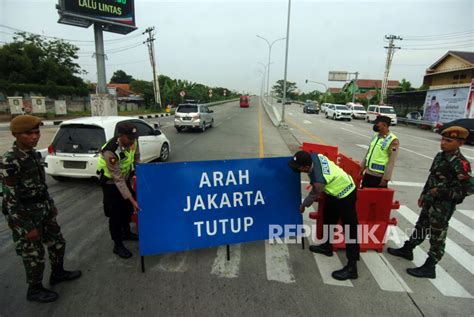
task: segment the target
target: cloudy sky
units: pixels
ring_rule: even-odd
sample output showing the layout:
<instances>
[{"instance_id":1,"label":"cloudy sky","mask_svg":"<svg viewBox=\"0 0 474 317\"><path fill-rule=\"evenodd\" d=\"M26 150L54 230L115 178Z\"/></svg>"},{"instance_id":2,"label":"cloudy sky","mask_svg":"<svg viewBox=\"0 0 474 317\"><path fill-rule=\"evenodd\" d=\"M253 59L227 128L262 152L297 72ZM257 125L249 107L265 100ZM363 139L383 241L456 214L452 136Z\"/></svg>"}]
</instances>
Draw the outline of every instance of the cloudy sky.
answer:
<instances>
[{"instance_id":1,"label":"cloudy sky","mask_svg":"<svg viewBox=\"0 0 474 317\"><path fill-rule=\"evenodd\" d=\"M402 48L395 53L390 79L399 80L406 78L416 87L421 85L425 69L449 50L474 51L474 0L381 0L375 1L339 0L293 0L291 8L288 72L288 80L296 82L300 91L309 91L323 87L316 84L306 84L305 79L322 82L330 87L342 87L342 82L328 82L328 71L337 70L353 72L358 71L361 79L382 79L386 57L384 36L388 34L400 35L404 40L395 43ZM257 34L271 41L286 36L288 0L235 0L193 1L135 0L135 16L138 29L127 36L105 33L106 60L108 80L115 70L122 69L137 79L151 80L152 76L146 45L140 45L146 37L142 33L147 27L154 26L156 30L156 48L158 63L158 72L172 77L199 82L212 86L222 86L237 90L258 93L261 88L263 67L260 63L268 63L268 46ZM89 73L83 77L96 82L95 61L92 57L93 49L93 28L86 29L57 23L58 15L55 6L58 0L0 0L0 44L11 41L12 28L71 40L81 48L79 63ZM285 41L279 41L273 45L270 83L283 78L284 71Z\"/></svg>"}]
</instances>

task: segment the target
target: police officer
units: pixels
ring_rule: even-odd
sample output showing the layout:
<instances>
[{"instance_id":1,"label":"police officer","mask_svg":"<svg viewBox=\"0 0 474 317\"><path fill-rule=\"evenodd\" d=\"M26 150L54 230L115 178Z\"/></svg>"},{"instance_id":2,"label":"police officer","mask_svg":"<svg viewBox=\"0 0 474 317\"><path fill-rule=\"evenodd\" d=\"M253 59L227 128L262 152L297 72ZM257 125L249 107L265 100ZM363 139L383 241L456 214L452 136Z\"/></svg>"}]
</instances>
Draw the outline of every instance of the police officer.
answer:
<instances>
[{"instance_id":1,"label":"police officer","mask_svg":"<svg viewBox=\"0 0 474 317\"><path fill-rule=\"evenodd\" d=\"M357 190L355 185L353 179L335 164L323 155L315 153L311 154L305 151L298 151L288 164L295 172L306 173L308 174L312 188L310 192L301 205L299 210L303 213L306 207L311 206L318 198L322 192L326 193L324 209L324 225L337 225L340 218L344 227L349 226L349 235L351 243L346 239L346 255L349 263L343 268L332 273L333 278L339 280L358 279L357 264L359 257L359 245L357 241L357 231L358 221L355 207ZM330 240L321 245L313 245L309 247L312 252L323 254L327 256L332 256L333 254L330 238Z\"/></svg>"},{"instance_id":2,"label":"police officer","mask_svg":"<svg viewBox=\"0 0 474 317\"><path fill-rule=\"evenodd\" d=\"M113 252L122 258L129 258L133 255L123 244L123 240L138 240L138 236L130 231L130 223L133 212L139 210L134 194L131 188L131 177L134 172L134 167L139 161L140 156L137 139L138 137L137 129L132 123L122 122L117 125L118 135L109 140L102 148L97 167L97 172L100 176L103 192L103 203L105 216L109 218L109 228L111 237L114 242Z\"/></svg>"},{"instance_id":3,"label":"police officer","mask_svg":"<svg viewBox=\"0 0 474 317\"><path fill-rule=\"evenodd\" d=\"M434 158L428 178L418 201L418 206L422 208L417 222L409 240L404 243L403 247L397 249L393 248L387 248L390 254L413 261L413 249L424 241L426 236L429 235L430 247L426 261L421 267L407 269L408 274L417 277L436 278L435 266L444 255L446 237L450 219L458 204L462 202L466 196L474 193L474 183L471 173L470 162L460 153L460 148L469 134L468 130L459 126L453 126L442 131L441 150Z\"/></svg>"},{"instance_id":4,"label":"police officer","mask_svg":"<svg viewBox=\"0 0 474 317\"><path fill-rule=\"evenodd\" d=\"M44 268L45 244L47 247L52 269L50 280L50 285L79 278L82 271L70 271L64 270L63 265L65 249L65 242L56 218L58 212L53 200L49 195L45 179L45 173L35 149L40 137L39 127L41 120L36 117L28 115L21 115L14 118L10 124L10 129L16 140L11 149L4 154L0 167L3 194L2 211L11 230L16 252L22 258L26 274L26 280L29 285L26 298L30 301L45 302L52 302L58 299L58 293L44 288L42 283Z\"/></svg>"},{"instance_id":5,"label":"police officer","mask_svg":"<svg viewBox=\"0 0 474 317\"><path fill-rule=\"evenodd\" d=\"M376 132L370 142L369 148L364 158L361 163L361 174L363 177L361 187L373 187L386 188L389 181L390 181L397 156L399 148L399 141L396 135L389 130L391 119L386 116L378 116L374 123L373 130Z\"/></svg>"}]
</instances>

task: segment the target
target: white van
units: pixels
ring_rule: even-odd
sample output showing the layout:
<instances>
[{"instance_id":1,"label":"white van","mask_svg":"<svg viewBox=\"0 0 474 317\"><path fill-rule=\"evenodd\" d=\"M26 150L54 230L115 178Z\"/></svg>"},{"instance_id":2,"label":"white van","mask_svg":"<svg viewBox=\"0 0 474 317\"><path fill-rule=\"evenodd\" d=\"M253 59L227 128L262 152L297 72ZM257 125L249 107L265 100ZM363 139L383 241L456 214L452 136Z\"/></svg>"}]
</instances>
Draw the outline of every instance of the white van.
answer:
<instances>
[{"instance_id":1,"label":"white van","mask_svg":"<svg viewBox=\"0 0 474 317\"><path fill-rule=\"evenodd\" d=\"M368 109L367 110L366 121L369 122L373 122L376 118L378 116L383 115L381 116L386 116L391 118L391 125L396 125L397 123L397 117L394 109L392 106L384 105L369 105Z\"/></svg>"},{"instance_id":2,"label":"white van","mask_svg":"<svg viewBox=\"0 0 474 317\"><path fill-rule=\"evenodd\" d=\"M367 113L363 105L356 103L349 102L349 103L345 104L352 113L352 118L355 119L365 119L367 114Z\"/></svg>"}]
</instances>

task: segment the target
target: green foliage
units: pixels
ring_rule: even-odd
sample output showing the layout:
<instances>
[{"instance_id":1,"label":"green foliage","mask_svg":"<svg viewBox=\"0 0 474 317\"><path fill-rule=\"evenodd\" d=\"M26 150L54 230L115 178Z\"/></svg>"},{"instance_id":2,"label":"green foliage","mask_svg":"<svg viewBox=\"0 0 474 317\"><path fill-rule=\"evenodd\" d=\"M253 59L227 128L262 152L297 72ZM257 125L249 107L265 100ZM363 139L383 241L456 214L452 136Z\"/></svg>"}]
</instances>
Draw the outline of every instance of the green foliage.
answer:
<instances>
[{"instance_id":1,"label":"green foliage","mask_svg":"<svg viewBox=\"0 0 474 317\"><path fill-rule=\"evenodd\" d=\"M76 75L84 74L79 65L75 62L79 48L72 44L59 40L48 40L38 35L34 35L20 32L15 35L13 43L8 43L0 47L0 88L2 92L11 94L15 92L26 93L32 92L46 94L52 96L63 94L65 92L76 92L82 94L85 92L86 86L81 78Z\"/></svg>"},{"instance_id":2,"label":"green foliage","mask_svg":"<svg viewBox=\"0 0 474 317\"><path fill-rule=\"evenodd\" d=\"M110 83L121 84L129 84L134 80L133 76L127 74L125 71L121 70L116 70L118 71L115 71L110 81Z\"/></svg>"},{"instance_id":3,"label":"green foliage","mask_svg":"<svg viewBox=\"0 0 474 317\"><path fill-rule=\"evenodd\" d=\"M410 82L408 81L404 78L403 78L400 83L401 89L402 87L401 91L404 92L410 91L413 90L413 89Z\"/></svg>"},{"instance_id":4,"label":"green foliage","mask_svg":"<svg viewBox=\"0 0 474 317\"><path fill-rule=\"evenodd\" d=\"M297 89L296 83L294 82L287 81L286 88L286 98L289 99L294 99L296 95L296 93L295 93ZM272 90L276 93L277 96L282 97L283 97L284 85L284 80L282 79L283 80L278 80L274 86L272 86Z\"/></svg>"}]
</instances>

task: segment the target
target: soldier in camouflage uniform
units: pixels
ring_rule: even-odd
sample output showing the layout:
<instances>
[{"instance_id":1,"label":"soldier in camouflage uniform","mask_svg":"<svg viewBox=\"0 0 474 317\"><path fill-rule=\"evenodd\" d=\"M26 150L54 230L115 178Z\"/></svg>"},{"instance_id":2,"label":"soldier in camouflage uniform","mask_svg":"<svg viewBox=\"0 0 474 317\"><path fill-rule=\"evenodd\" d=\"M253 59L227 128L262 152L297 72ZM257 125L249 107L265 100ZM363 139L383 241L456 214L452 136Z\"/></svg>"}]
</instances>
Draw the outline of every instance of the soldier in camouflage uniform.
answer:
<instances>
[{"instance_id":1,"label":"soldier in camouflage uniform","mask_svg":"<svg viewBox=\"0 0 474 317\"><path fill-rule=\"evenodd\" d=\"M422 209L412 235L402 248L388 248L388 253L413 261L413 249L424 241L426 236L430 236L430 247L427 260L421 267L407 269L408 274L418 277L436 278L435 267L444 255L446 237L450 219L457 205L461 203L467 195L474 193L474 180L471 176L471 168L469 163L459 150L469 134L468 130L462 127L454 126L442 131L441 152L436 155L430 169L430 174L419 199L418 204Z\"/></svg>"},{"instance_id":2,"label":"soldier in camouflage uniform","mask_svg":"<svg viewBox=\"0 0 474 317\"><path fill-rule=\"evenodd\" d=\"M21 115L11 120L10 129L16 140L11 149L4 154L0 166L0 171L3 192L2 211L11 229L17 255L22 257L28 284L27 301L52 302L58 298L58 294L43 287L42 282L43 278L45 250L43 244L47 246L52 270L50 281L51 285L81 277L81 271L66 271L63 267L63 262L65 250L65 242L58 224L56 220L57 210L52 199L49 194L47 188L44 169L40 163L38 154L34 149L38 142L40 137L39 125L41 120L35 116Z\"/></svg>"}]
</instances>

